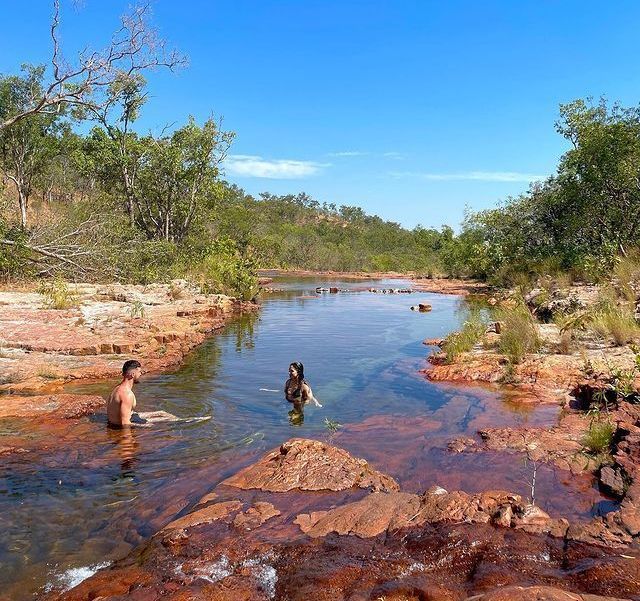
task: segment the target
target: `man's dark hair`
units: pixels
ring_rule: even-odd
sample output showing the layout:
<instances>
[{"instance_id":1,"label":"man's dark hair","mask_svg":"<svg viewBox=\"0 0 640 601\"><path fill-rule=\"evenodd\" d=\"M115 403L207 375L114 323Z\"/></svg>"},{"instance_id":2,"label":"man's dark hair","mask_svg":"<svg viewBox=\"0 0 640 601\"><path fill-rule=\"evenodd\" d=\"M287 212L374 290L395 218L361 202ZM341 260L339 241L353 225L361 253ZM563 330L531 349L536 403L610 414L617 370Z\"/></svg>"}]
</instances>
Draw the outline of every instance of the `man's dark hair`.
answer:
<instances>
[{"instance_id":1,"label":"man's dark hair","mask_svg":"<svg viewBox=\"0 0 640 601\"><path fill-rule=\"evenodd\" d=\"M128 373L136 369L141 367L141 363L139 361L135 360L129 360L124 363L122 370L122 374L126 377Z\"/></svg>"}]
</instances>

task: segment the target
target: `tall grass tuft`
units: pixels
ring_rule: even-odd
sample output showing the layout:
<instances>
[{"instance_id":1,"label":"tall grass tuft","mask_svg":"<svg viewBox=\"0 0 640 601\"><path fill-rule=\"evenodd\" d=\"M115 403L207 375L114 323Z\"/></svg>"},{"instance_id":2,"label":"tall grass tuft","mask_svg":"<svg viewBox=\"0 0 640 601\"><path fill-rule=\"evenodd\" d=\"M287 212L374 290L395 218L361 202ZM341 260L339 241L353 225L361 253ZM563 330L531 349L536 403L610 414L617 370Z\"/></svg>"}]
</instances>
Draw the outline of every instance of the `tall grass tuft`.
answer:
<instances>
[{"instance_id":1,"label":"tall grass tuft","mask_svg":"<svg viewBox=\"0 0 640 601\"><path fill-rule=\"evenodd\" d=\"M498 348L502 354L506 356L512 364L520 364L527 354L536 352L542 347L542 342L539 336L535 320L524 304L501 313L500 317L503 327Z\"/></svg>"},{"instance_id":2,"label":"tall grass tuft","mask_svg":"<svg viewBox=\"0 0 640 601\"><path fill-rule=\"evenodd\" d=\"M597 455L610 450L615 430L614 424L607 420L601 421L595 420L592 421L588 430L581 439L581 443L586 450L591 453Z\"/></svg>"},{"instance_id":3,"label":"tall grass tuft","mask_svg":"<svg viewBox=\"0 0 640 601\"><path fill-rule=\"evenodd\" d=\"M76 294L70 290L68 284L60 278L53 279L55 280L42 282L36 291L44 297L44 304L46 308L61 310L67 309L78 306L79 302Z\"/></svg>"},{"instance_id":4,"label":"tall grass tuft","mask_svg":"<svg viewBox=\"0 0 640 601\"><path fill-rule=\"evenodd\" d=\"M448 335L445 339L442 345L442 349L445 353L447 363L452 363L460 354L470 351L480 339L486 330L487 324L478 313L473 313L463 325L460 331L454 332Z\"/></svg>"},{"instance_id":5,"label":"tall grass tuft","mask_svg":"<svg viewBox=\"0 0 640 601\"><path fill-rule=\"evenodd\" d=\"M640 249L632 249L626 256L618 258L614 267L613 272L614 280L617 281L620 291L629 301L634 302L636 298L636 291L640 286Z\"/></svg>"},{"instance_id":6,"label":"tall grass tuft","mask_svg":"<svg viewBox=\"0 0 640 601\"><path fill-rule=\"evenodd\" d=\"M612 338L616 346L621 346L634 341L640 338L640 327L635 319L632 308L628 303L618 304L609 297L603 296L596 305L590 317L589 329L604 339Z\"/></svg>"}]
</instances>

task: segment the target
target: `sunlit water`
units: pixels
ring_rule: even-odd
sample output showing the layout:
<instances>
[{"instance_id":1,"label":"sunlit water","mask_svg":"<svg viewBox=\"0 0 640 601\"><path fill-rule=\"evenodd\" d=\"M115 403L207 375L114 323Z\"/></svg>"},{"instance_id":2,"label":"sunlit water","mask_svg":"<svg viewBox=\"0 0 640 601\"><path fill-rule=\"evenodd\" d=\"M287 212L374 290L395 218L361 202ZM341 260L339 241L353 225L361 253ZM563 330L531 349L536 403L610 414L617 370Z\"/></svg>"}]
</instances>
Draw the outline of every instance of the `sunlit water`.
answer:
<instances>
[{"instance_id":1,"label":"sunlit water","mask_svg":"<svg viewBox=\"0 0 640 601\"><path fill-rule=\"evenodd\" d=\"M445 335L459 324L465 311L458 297L429 294L371 294L365 288L405 287L409 282L389 281L365 282L294 279L274 283L285 291L264 296L261 312L236 319L220 334L199 347L174 374L146 376L136 389L139 411L164 410L183 418L211 417L205 421L160 424L126 433L106 429L103 414L71 423L66 432L56 434L47 453L11 456L3 460L0 482L0 590L16 599L28 598L44 587L70 586L90 574L93 568L123 556L241 466L290 437L327 438L327 419L343 425L334 442L370 460L375 467L394 476L405 490L419 491L436 484L473 491L499 486L527 494L527 468L518 457L478 453L455 455L446 450L446 441L459 434L472 435L480 427L503 424L552 423L557 408L534 409L509 401L493 390L439 385L428 382L418 371L426 366L424 339ZM588 479L579 481L543 466L539 467L537 501L552 513L588 518L600 498ZM324 408L307 407L303 419L289 414L291 407L283 398L282 389L291 361L303 361L307 379ZM0 421L0 435L16 433L43 438L47 433L21 421ZM333 284L353 292L317 295L314 290L317 284ZM428 301L434 309L429 313L412 312L409 306ZM106 393L112 383L76 390Z\"/></svg>"}]
</instances>

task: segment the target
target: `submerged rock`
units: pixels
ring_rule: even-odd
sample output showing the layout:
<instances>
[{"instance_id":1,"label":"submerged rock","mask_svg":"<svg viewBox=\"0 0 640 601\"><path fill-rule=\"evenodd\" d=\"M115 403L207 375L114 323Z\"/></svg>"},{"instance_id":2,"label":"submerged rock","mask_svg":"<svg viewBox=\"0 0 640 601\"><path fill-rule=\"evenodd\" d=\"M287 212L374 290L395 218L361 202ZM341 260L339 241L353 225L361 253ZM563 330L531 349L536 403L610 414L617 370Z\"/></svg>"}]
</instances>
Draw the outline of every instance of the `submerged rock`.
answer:
<instances>
[{"instance_id":1,"label":"submerged rock","mask_svg":"<svg viewBox=\"0 0 640 601\"><path fill-rule=\"evenodd\" d=\"M396 491L400 488L393 478L371 468L365 460L352 457L347 451L320 441L304 439L291 439L265 455L256 463L246 468L224 481L223 484L243 489L257 489L273 492L284 492L296 489L311 491L324 490L340 491L354 487L367 488L377 491Z\"/></svg>"}]
</instances>

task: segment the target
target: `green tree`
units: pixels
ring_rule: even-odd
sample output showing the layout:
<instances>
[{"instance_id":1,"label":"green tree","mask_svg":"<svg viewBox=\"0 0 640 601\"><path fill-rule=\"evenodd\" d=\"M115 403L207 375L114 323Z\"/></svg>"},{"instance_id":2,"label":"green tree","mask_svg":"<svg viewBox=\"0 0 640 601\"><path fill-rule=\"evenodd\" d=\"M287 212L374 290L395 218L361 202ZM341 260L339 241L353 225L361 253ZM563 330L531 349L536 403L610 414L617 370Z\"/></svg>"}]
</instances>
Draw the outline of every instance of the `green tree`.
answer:
<instances>
[{"instance_id":1,"label":"green tree","mask_svg":"<svg viewBox=\"0 0 640 601\"><path fill-rule=\"evenodd\" d=\"M234 136L233 132L223 132L215 121L211 118L200 128L191 117L188 124L177 130L170 136L157 139L150 137L142 139L147 152L142 156L137 176L137 192L134 198L136 222L149 238L177 241L183 240L199 217L203 217L203 212L214 207L216 197L216 185L220 163L224 158Z\"/></svg>"},{"instance_id":2,"label":"green tree","mask_svg":"<svg viewBox=\"0 0 640 601\"><path fill-rule=\"evenodd\" d=\"M51 161L59 152L59 140L60 126L58 114L38 114L30 115L0 130L0 167L5 178L12 182L16 190L21 226L26 229L29 202L36 179L45 173ZM26 107L32 94L37 93L42 87L44 67L25 66L23 76L10 76L0 77L0 119L20 111Z\"/></svg>"}]
</instances>

